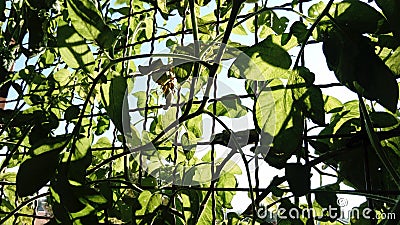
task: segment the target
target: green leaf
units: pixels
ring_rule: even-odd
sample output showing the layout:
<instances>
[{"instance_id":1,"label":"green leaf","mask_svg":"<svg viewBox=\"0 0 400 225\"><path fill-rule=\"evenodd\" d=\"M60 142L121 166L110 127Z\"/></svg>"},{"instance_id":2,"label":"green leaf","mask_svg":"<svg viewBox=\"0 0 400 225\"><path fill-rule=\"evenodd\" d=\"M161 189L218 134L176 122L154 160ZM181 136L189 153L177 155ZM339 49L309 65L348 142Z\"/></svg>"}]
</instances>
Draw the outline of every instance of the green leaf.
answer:
<instances>
[{"instance_id":1,"label":"green leaf","mask_svg":"<svg viewBox=\"0 0 400 225\"><path fill-rule=\"evenodd\" d=\"M115 77L108 83L102 85L102 100L106 110L107 114L111 119L116 128L122 133L124 129L124 123L128 125L130 124L129 114L127 109L123 107L128 107L127 99L125 95L127 88L127 83L124 77Z\"/></svg>"},{"instance_id":2,"label":"green leaf","mask_svg":"<svg viewBox=\"0 0 400 225\"><path fill-rule=\"evenodd\" d=\"M77 106L75 105L71 105L73 106L68 107L65 112L64 117L65 120L70 121L79 117L80 112L80 108Z\"/></svg>"},{"instance_id":3,"label":"green leaf","mask_svg":"<svg viewBox=\"0 0 400 225\"><path fill-rule=\"evenodd\" d=\"M103 205L107 203L107 199L97 191L96 190L89 187L83 186L77 186L73 188L75 193L82 203L87 204L87 203L91 203L91 205L96 204L93 206L98 205Z\"/></svg>"},{"instance_id":4,"label":"green leaf","mask_svg":"<svg viewBox=\"0 0 400 225\"><path fill-rule=\"evenodd\" d=\"M4 172L0 173L0 180L12 182L15 182L16 180L16 173L14 172Z\"/></svg>"},{"instance_id":5,"label":"green leaf","mask_svg":"<svg viewBox=\"0 0 400 225\"><path fill-rule=\"evenodd\" d=\"M321 1L317 3L312 5L308 10L308 16L312 18L317 18L324 9L326 5L325 5L323 1Z\"/></svg>"},{"instance_id":6,"label":"green leaf","mask_svg":"<svg viewBox=\"0 0 400 225\"><path fill-rule=\"evenodd\" d=\"M389 110L393 112L396 110L399 93L397 82L394 75L384 63L374 52L374 50L367 38L360 35L349 32L344 33L344 31L332 28L328 31L323 44L323 51L325 55L329 69L334 71L336 76L340 82L354 92L360 92L361 95L371 100L375 100Z\"/></svg>"},{"instance_id":7,"label":"green leaf","mask_svg":"<svg viewBox=\"0 0 400 225\"><path fill-rule=\"evenodd\" d=\"M185 132L182 136L181 138L182 146L186 159L190 160L193 156L195 152L197 145L196 136L191 132Z\"/></svg>"},{"instance_id":8,"label":"green leaf","mask_svg":"<svg viewBox=\"0 0 400 225\"><path fill-rule=\"evenodd\" d=\"M64 62L71 68L75 69L84 68L85 72L90 73L94 68L94 57L88 46L85 42L83 38L74 30L75 29L64 24L58 27L57 34L57 44L59 48L59 52ZM62 76L65 77L66 75L64 70Z\"/></svg>"},{"instance_id":9,"label":"green leaf","mask_svg":"<svg viewBox=\"0 0 400 225\"><path fill-rule=\"evenodd\" d=\"M288 70L291 65L291 58L289 54L280 46L274 43L270 35L268 38L259 43L252 46L244 51L244 54L239 55L232 65L229 71L229 77L244 78L251 80L267 80L275 78L288 78Z\"/></svg>"},{"instance_id":10,"label":"green leaf","mask_svg":"<svg viewBox=\"0 0 400 225\"><path fill-rule=\"evenodd\" d=\"M258 125L263 131L270 134L274 136L277 135L282 128L284 129L284 122L288 116L292 106L293 101L290 95L291 91L289 89L286 93L283 84L280 80L274 78L269 84L272 90L275 87L281 88L273 91L270 90L262 91L258 97L256 101L256 108L255 112Z\"/></svg>"},{"instance_id":11,"label":"green leaf","mask_svg":"<svg viewBox=\"0 0 400 225\"><path fill-rule=\"evenodd\" d=\"M296 71L290 78L288 82L287 88L291 88L294 98L297 102L304 115L311 119L315 123L324 127L325 123L325 115L323 98L321 89L314 85L315 75L305 67L299 67Z\"/></svg>"},{"instance_id":12,"label":"green leaf","mask_svg":"<svg viewBox=\"0 0 400 225\"><path fill-rule=\"evenodd\" d=\"M187 130L191 132L194 136L196 138L201 138L203 134L203 122L202 115L200 115L195 117L191 119L190 119L186 122L186 126Z\"/></svg>"},{"instance_id":13,"label":"green leaf","mask_svg":"<svg viewBox=\"0 0 400 225\"><path fill-rule=\"evenodd\" d=\"M173 72L179 84L183 82L191 75L193 68L193 63L191 62L187 63L183 63L188 60L186 60L174 59L173 62L174 65L177 65L173 68Z\"/></svg>"},{"instance_id":14,"label":"green leaf","mask_svg":"<svg viewBox=\"0 0 400 225\"><path fill-rule=\"evenodd\" d=\"M325 112L329 113L333 113L341 111L343 107L343 104L336 98L331 96L325 95L323 95L324 107Z\"/></svg>"},{"instance_id":15,"label":"green leaf","mask_svg":"<svg viewBox=\"0 0 400 225\"><path fill-rule=\"evenodd\" d=\"M374 128L383 128L396 126L399 122L397 118L393 115L391 113L383 112L371 112L369 115Z\"/></svg>"},{"instance_id":16,"label":"green leaf","mask_svg":"<svg viewBox=\"0 0 400 225\"><path fill-rule=\"evenodd\" d=\"M215 115L218 116L225 116L231 118L239 118L245 116L247 113L247 108L242 105L240 99L233 95L227 95L222 98L222 100L216 102L216 110ZM207 110L211 112L213 112L213 103L208 106Z\"/></svg>"},{"instance_id":17,"label":"green leaf","mask_svg":"<svg viewBox=\"0 0 400 225\"><path fill-rule=\"evenodd\" d=\"M237 183L236 178L233 174L229 173L223 173L219 178L216 187L219 188L235 188L237 187ZM222 203L222 207L226 208L231 209L233 208L231 204L233 198L236 193L235 191L217 191L217 195L221 198Z\"/></svg>"},{"instance_id":18,"label":"green leaf","mask_svg":"<svg viewBox=\"0 0 400 225\"><path fill-rule=\"evenodd\" d=\"M297 71L298 75L305 81L301 81L308 87L311 86L315 81L315 74L309 70L309 69L305 67L299 66L297 69Z\"/></svg>"},{"instance_id":19,"label":"green leaf","mask_svg":"<svg viewBox=\"0 0 400 225\"><path fill-rule=\"evenodd\" d=\"M90 137L83 136L78 139L75 145L76 148L75 149L72 159L73 161L78 160L83 158L87 155L88 151L92 144L93 140L93 135L90 135Z\"/></svg>"},{"instance_id":20,"label":"green leaf","mask_svg":"<svg viewBox=\"0 0 400 225\"><path fill-rule=\"evenodd\" d=\"M58 149L59 151L63 150L62 147L65 147L67 143L65 142L69 141L69 138L65 136L60 136L56 137L50 137L42 140L38 140L34 146L32 146L32 148L30 151L31 156L35 156Z\"/></svg>"},{"instance_id":21,"label":"green leaf","mask_svg":"<svg viewBox=\"0 0 400 225\"><path fill-rule=\"evenodd\" d=\"M141 206L142 206L141 209L136 211L136 215L145 215L145 214L154 212L156 208L160 206L162 202L162 195L158 193L154 193L154 194L149 191L145 190L139 195L138 200Z\"/></svg>"},{"instance_id":22,"label":"green leaf","mask_svg":"<svg viewBox=\"0 0 400 225\"><path fill-rule=\"evenodd\" d=\"M360 114L359 110L358 101L350 101L343 104L341 110L332 114L329 125L322 130L320 134L320 135L341 133L347 133L351 132L350 128L355 129L353 122L356 121L360 122L359 121ZM347 127L346 130L342 128ZM359 127L359 122L358 125Z\"/></svg>"},{"instance_id":23,"label":"green leaf","mask_svg":"<svg viewBox=\"0 0 400 225\"><path fill-rule=\"evenodd\" d=\"M223 219L223 214L221 202L218 199L216 202L215 212L213 212L212 201L211 197L209 197L203 210L200 214L197 222L196 225L206 225L213 224L213 213L215 213L216 217L217 220L222 221Z\"/></svg>"},{"instance_id":24,"label":"green leaf","mask_svg":"<svg viewBox=\"0 0 400 225\"><path fill-rule=\"evenodd\" d=\"M138 108L142 108L144 109L146 106L146 96L147 96L145 91L138 91L133 94L133 96L137 98L137 106ZM140 115L143 116L144 116L145 112L145 110L140 110L139 111Z\"/></svg>"},{"instance_id":25,"label":"green leaf","mask_svg":"<svg viewBox=\"0 0 400 225\"><path fill-rule=\"evenodd\" d=\"M289 22L288 18L284 17L279 18L275 12L271 10L269 10L262 12L258 17L258 24L261 25L265 25L269 27L277 34L282 34L285 30L287 26L288 20Z\"/></svg>"},{"instance_id":26,"label":"green leaf","mask_svg":"<svg viewBox=\"0 0 400 225\"><path fill-rule=\"evenodd\" d=\"M157 105L157 103L155 101L155 96L159 97L158 96L150 92L148 96L147 95L145 91L138 91L134 93L133 92L133 96L137 98L137 105L136 103L137 108L140 108L139 113L140 115L144 117L145 113L146 102L147 103L148 107ZM157 109L150 109L149 108L148 113L157 112ZM148 97L148 100L146 101L146 98Z\"/></svg>"},{"instance_id":27,"label":"green leaf","mask_svg":"<svg viewBox=\"0 0 400 225\"><path fill-rule=\"evenodd\" d=\"M292 90L288 89L285 89L281 81L277 79L273 79L269 85L273 91L267 90L261 92L256 101L255 110L255 114L258 126L261 128L262 132L273 137L273 142L266 158L267 162L272 166L279 168L283 168L284 164L298 148L300 143L303 130L303 120L300 111L294 107L292 96ZM262 138L261 141L265 141L269 138ZM270 145L267 143L263 145ZM292 140L289 142L286 140Z\"/></svg>"},{"instance_id":28,"label":"green leaf","mask_svg":"<svg viewBox=\"0 0 400 225\"><path fill-rule=\"evenodd\" d=\"M391 28L394 32L396 34L397 38L399 38L400 32L400 17L399 13L400 9L400 2L396 0L375 0L376 4L381 8L389 23Z\"/></svg>"},{"instance_id":29,"label":"green leaf","mask_svg":"<svg viewBox=\"0 0 400 225\"><path fill-rule=\"evenodd\" d=\"M47 184L55 173L58 164L58 160L59 150L52 150L54 151L49 151L26 160L21 164L17 174L16 180L17 186L17 194L21 197L32 195L40 190L43 186Z\"/></svg>"},{"instance_id":30,"label":"green leaf","mask_svg":"<svg viewBox=\"0 0 400 225\"><path fill-rule=\"evenodd\" d=\"M102 137L96 142L97 143L93 145L92 148L107 148L112 147L112 145L110 141L107 137Z\"/></svg>"},{"instance_id":31,"label":"green leaf","mask_svg":"<svg viewBox=\"0 0 400 225\"><path fill-rule=\"evenodd\" d=\"M346 0L338 3L334 3L329 10L329 14L334 18L336 23L347 29L349 29L358 33L388 33L388 23L383 15L377 11L372 7L366 3L356 0ZM322 1L316 4L315 4L309 8L308 12L309 16L313 18L317 18L321 14L324 9L326 5ZM329 19L325 16L321 21L326 21ZM323 24L320 25L324 26Z\"/></svg>"},{"instance_id":32,"label":"green leaf","mask_svg":"<svg viewBox=\"0 0 400 225\"><path fill-rule=\"evenodd\" d=\"M293 37L293 35L290 35L286 33L284 33L280 35L269 35L268 38L271 38L273 43L274 43L279 46L280 46L285 50L287 51L299 45L299 42L296 37Z\"/></svg>"},{"instance_id":33,"label":"green leaf","mask_svg":"<svg viewBox=\"0 0 400 225\"><path fill-rule=\"evenodd\" d=\"M233 34L242 35L247 35L247 33L244 27L242 27L244 26L240 24L240 25L235 27L232 31Z\"/></svg>"},{"instance_id":34,"label":"green leaf","mask_svg":"<svg viewBox=\"0 0 400 225\"><path fill-rule=\"evenodd\" d=\"M310 169L307 165L303 165L299 163L287 163L285 167L285 178L286 176L291 192L295 195L293 196L299 197L309 193L310 189L311 189L311 182L310 177L311 179Z\"/></svg>"},{"instance_id":35,"label":"green leaf","mask_svg":"<svg viewBox=\"0 0 400 225\"><path fill-rule=\"evenodd\" d=\"M322 95L322 92L318 87L314 86L310 86L304 94L306 97L304 102L306 106L306 111L305 113L307 117L311 118L313 122L319 125L324 125L325 123L325 116L324 103Z\"/></svg>"},{"instance_id":36,"label":"green leaf","mask_svg":"<svg viewBox=\"0 0 400 225\"><path fill-rule=\"evenodd\" d=\"M147 203L146 212L147 213L153 213L162 203L162 194L158 193L154 193L150 198Z\"/></svg>"},{"instance_id":37,"label":"green leaf","mask_svg":"<svg viewBox=\"0 0 400 225\"><path fill-rule=\"evenodd\" d=\"M400 76L400 48L399 46L385 62L386 66L389 67L389 68L392 72L398 76Z\"/></svg>"},{"instance_id":38,"label":"green leaf","mask_svg":"<svg viewBox=\"0 0 400 225\"><path fill-rule=\"evenodd\" d=\"M228 224L231 225L237 225L241 224L241 221L242 219L237 213L233 212L229 212L227 215L228 220Z\"/></svg>"},{"instance_id":39,"label":"green leaf","mask_svg":"<svg viewBox=\"0 0 400 225\"><path fill-rule=\"evenodd\" d=\"M337 203L337 197L335 193L332 191L336 191L340 189L339 184L335 183L335 184L328 185L317 188L316 190L320 190L323 192L316 192L315 195L315 199L318 203L318 204L324 208L329 208L327 207L334 208L339 208L338 204Z\"/></svg>"},{"instance_id":40,"label":"green leaf","mask_svg":"<svg viewBox=\"0 0 400 225\"><path fill-rule=\"evenodd\" d=\"M141 185L145 187L156 187L158 184L157 179L155 177L151 176L146 176L148 177L144 177L143 176Z\"/></svg>"},{"instance_id":41,"label":"green leaf","mask_svg":"<svg viewBox=\"0 0 400 225\"><path fill-rule=\"evenodd\" d=\"M384 16L368 4L364 2L356 0L346 0L332 6L330 13L335 18L337 22L343 26L348 27L361 33L388 33L388 24Z\"/></svg>"},{"instance_id":42,"label":"green leaf","mask_svg":"<svg viewBox=\"0 0 400 225\"><path fill-rule=\"evenodd\" d=\"M52 64L53 64L53 63L55 59L55 55L48 49L40 56L39 62L40 60L41 66L42 67L48 66Z\"/></svg>"},{"instance_id":43,"label":"green leaf","mask_svg":"<svg viewBox=\"0 0 400 225\"><path fill-rule=\"evenodd\" d=\"M161 12L161 13L166 14L168 14L167 3L166 5L167 1L168 0L158 0L160 1L156 1L157 5L159 8Z\"/></svg>"},{"instance_id":44,"label":"green leaf","mask_svg":"<svg viewBox=\"0 0 400 225\"><path fill-rule=\"evenodd\" d=\"M64 86L64 85L68 84L68 83L70 79L71 74L69 70L65 69L61 69L55 73L54 74L53 76L56 81L59 82L60 86Z\"/></svg>"},{"instance_id":45,"label":"green leaf","mask_svg":"<svg viewBox=\"0 0 400 225\"><path fill-rule=\"evenodd\" d=\"M108 116L98 116L97 119L97 124L95 132L96 135L100 135L104 134L105 131L109 129L110 125L110 118L109 120Z\"/></svg>"},{"instance_id":46,"label":"green leaf","mask_svg":"<svg viewBox=\"0 0 400 225\"><path fill-rule=\"evenodd\" d=\"M290 34L294 35L297 39L298 43L303 43L305 41L306 35L308 31L306 25L303 23L299 21L295 21L290 28Z\"/></svg>"},{"instance_id":47,"label":"green leaf","mask_svg":"<svg viewBox=\"0 0 400 225\"><path fill-rule=\"evenodd\" d=\"M6 18L5 13L6 4L6 0L0 0L0 21L5 22Z\"/></svg>"},{"instance_id":48,"label":"green leaf","mask_svg":"<svg viewBox=\"0 0 400 225\"><path fill-rule=\"evenodd\" d=\"M83 37L88 40L93 40L97 42L99 46L107 49L111 47L114 42L115 38L113 33L111 29L106 25L100 13L97 9L93 2L89 0L67 0L68 10L69 16L71 20L72 24L78 33Z\"/></svg>"},{"instance_id":49,"label":"green leaf","mask_svg":"<svg viewBox=\"0 0 400 225\"><path fill-rule=\"evenodd\" d=\"M176 113L177 109L176 107L172 107L168 109L164 115L162 115L161 124L163 129L165 129L172 124L175 124L175 126L178 126L178 123L177 118L178 120Z\"/></svg>"}]
</instances>

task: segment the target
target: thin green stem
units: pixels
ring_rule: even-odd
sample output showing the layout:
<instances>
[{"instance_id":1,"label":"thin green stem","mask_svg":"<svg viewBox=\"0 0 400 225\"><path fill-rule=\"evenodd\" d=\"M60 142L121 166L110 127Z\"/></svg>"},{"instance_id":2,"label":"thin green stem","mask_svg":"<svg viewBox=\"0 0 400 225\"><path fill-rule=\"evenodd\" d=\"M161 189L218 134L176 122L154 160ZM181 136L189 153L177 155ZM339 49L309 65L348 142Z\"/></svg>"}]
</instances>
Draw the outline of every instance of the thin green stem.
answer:
<instances>
[{"instance_id":1,"label":"thin green stem","mask_svg":"<svg viewBox=\"0 0 400 225\"><path fill-rule=\"evenodd\" d=\"M398 188L400 189L400 176L396 170L394 168L392 164L384 152L384 150L381 145L378 137L374 130L371 120L362 97L359 93L358 95L361 112L363 116L366 131L371 144L375 152L387 171L393 179Z\"/></svg>"},{"instance_id":2,"label":"thin green stem","mask_svg":"<svg viewBox=\"0 0 400 225\"><path fill-rule=\"evenodd\" d=\"M323 17L329 14L329 10L331 7L333 3L333 0L330 0L324 9L315 21L307 32L304 40L302 44L299 52L296 58L296 60L294 64L293 69L295 69L297 68L301 58L301 56L308 42L308 39L311 37L312 33L317 26L320 21L321 21Z\"/></svg>"},{"instance_id":3,"label":"thin green stem","mask_svg":"<svg viewBox=\"0 0 400 225\"><path fill-rule=\"evenodd\" d=\"M196 15L195 10L195 4L194 0L189 0L189 5L191 17L192 27L193 31L194 47L194 56L199 59L199 50L200 52L199 46L198 27ZM194 98L195 88L195 86L197 81L197 77L199 77L200 66L198 62L194 62L193 73L190 90L189 99L183 115L184 116L188 115L192 106Z\"/></svg>"},{"instance_id":4,"label":"thin green stem","mask_svg":"<svg viewBox=\"0 0 400 225\"><path fill-rule=\"evenodd\" d=\"M252 202L252 206L253 212L256 212L255 205L255 201L254 194L251 177L250 170L246 157L240 145L234 132L222 121L216 116L212 113L208 111L203 111L217 121L218 123L224 127L224 129L230 133L231 140L233 140L235 146L235 150L238 150L241 156L243 163L244 163L247 177L248 184L249 186L250 198ZM256 218L254 215L254 219Z\"/></svg>"}]
</instances>

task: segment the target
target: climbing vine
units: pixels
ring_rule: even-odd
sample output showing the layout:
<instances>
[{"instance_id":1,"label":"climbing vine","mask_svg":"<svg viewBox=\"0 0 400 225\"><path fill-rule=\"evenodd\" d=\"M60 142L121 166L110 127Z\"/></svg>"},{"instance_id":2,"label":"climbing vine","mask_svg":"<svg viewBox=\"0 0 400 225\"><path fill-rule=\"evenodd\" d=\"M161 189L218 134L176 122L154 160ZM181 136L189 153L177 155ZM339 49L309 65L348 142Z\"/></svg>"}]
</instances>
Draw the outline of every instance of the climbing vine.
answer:
<instances>
[{"instance_id":1,"label":"climbing vine","mask_svg":"<svg viewBox=\"0 0 400 225\"><path fill-rule=\"evenodd\" d=\"M394 0L293 1L241 0L234 1L186 0L137 1L119 0L38 0L0 0L0 160L0 224L302 224L397 224L395 218L378 217L385 214L400 217L400 131L398 103L399 97L398 78L400 70L400 3ZM338 194L364 196L367 202L355 207L360 210L371 209L367 216L344 220L337 214L323 209L342 207ZM331 71L337 81L317 83L324 74L314 69L316 64L321 64ZM339 87L356 97L348 102L327 93ZM240 197L246 204L239 211L233 203L239 192L246 192L248 197ZM314 213L294 217L288 212L312 208ZM311 61L307 55L317 51L322 57ZM261 172L263 167L278 173L267 175ZM319 186L311 185L315 179L322 181ZM322 183L328 176L332 183Z\"/></svg>"}]
</instances>

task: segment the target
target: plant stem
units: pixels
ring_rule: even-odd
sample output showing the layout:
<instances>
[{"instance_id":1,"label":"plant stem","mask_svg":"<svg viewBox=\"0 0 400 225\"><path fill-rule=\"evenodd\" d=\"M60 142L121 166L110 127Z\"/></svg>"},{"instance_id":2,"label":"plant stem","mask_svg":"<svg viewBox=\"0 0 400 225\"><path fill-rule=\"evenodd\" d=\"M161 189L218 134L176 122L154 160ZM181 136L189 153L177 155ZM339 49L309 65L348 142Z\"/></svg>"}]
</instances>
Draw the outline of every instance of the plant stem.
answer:
<instances>
[{"instance_id":1,"label":"plant stem","mask_svg":"<svg viewBox=\"0 0 400 225\"><path fill-rule=\"evenodd\" d=\"M398 188L400 189L400 177L399 175L386 155L380 143L380 141L376 133L375 132L371 121L369 115L362 97L359 93L358 95L361 112L363 116L366 132L370 141L370 142L378 157L384 166L385 168L393 179Z\"/></svg>"}]
</instances>

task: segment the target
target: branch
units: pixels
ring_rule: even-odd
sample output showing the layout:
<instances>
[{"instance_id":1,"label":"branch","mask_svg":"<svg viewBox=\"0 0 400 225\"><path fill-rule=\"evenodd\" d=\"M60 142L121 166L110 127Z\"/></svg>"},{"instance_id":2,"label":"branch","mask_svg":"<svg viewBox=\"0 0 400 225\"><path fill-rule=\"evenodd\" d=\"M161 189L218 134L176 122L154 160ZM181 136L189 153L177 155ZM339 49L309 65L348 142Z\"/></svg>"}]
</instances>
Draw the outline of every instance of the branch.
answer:
<instances>
[{"instance_id":1,"label":"branch","mask_svg":"<svg viewBox=\"0 0 400 225\"><path fill-rule=\"evenodd\" d=\"M377 155L387 171L388 171L390 175L394 180L398 188L400 189L400 176L383 150L379 139L376 133L375 132L371 121L367 110L363 100L360 94L359 95L359 102L364 121L366 132L370 141L371 144Z\"/></svg>"},{"instance_id":2,"label":"branch","mask_svg":"<svg viewBox=\"0 0 400 225\"><path fill-rule=\"evenodd\" d=\"M243 164L244 162L249 188L250 197L252 202L252 206L253 214L254 218L256 218L255 211L256 213L255 206L255 202L253 189L250 171L249 166L244 153L236 137L235 133L231 130L230 131L229 127L216 116L212 113L208 111L205 111L206 115L207 114L217 121L218 121L218 123L224 127L224 129L230 133L230 136L234 142L235 148L234 150L238 150L242 158ZM216 175L219 176L219 174ZM222 166L221 169L222 171Z\"/></svg>"},{"instance_id":3,"label":"branch","mask_svg":"<svg viewBox=\"0 0 400 225\"><path fill-rule=\"evenodd\" d=\"M267 188L255 199L255 203L253 204L260 204L260 203L264 198L268 196L268 195L272 190L275 186L276 187L286 181L286 177L281 177L275 176ZM249 205L243 213L244 214L250 214L251 210L254 210L255 206Z\"/></svg>"},{"instance_id":4,"label":"branch","mask_svg":"<svg viewBox=\"0 0 400 225\"><path fill-rule=\"evenodd\" d=\"M317 26L318 24L325 15L329 14L329 10L333 3L333 0L330 0L322 12L315 21L307 32L304 40L302 44L299 52L293 67L294 69L297 68L302 54L308 42L308 40L311 36L313 31Z\"/></svg>"}]
</instances>

